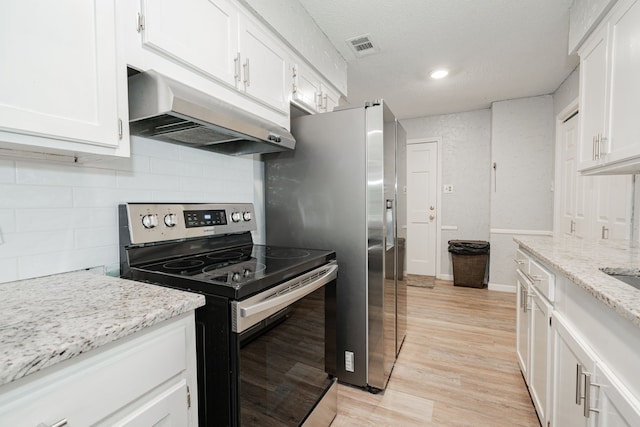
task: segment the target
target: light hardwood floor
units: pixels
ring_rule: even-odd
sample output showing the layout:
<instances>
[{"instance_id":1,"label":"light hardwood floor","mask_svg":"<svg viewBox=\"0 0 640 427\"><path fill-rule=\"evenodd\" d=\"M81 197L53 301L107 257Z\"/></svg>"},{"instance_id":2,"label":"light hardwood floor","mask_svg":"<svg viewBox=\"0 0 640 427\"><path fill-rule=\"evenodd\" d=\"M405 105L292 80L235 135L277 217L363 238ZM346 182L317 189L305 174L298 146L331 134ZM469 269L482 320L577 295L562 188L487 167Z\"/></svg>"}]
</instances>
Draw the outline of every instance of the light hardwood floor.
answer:
<instances>
[{"instance_id":1,"label":"light hardwood floor","mask_svg":"<svg viewBox=\"0 0 640 427\"><path fill-rule=\"evenodd\" d=\"M385 391L374 395L360 389L340 384L338 390L338 414L331 427L356 426L438 426L509 427L516 426L539 427L539 423L517 363L515 351L515 294L453 286L452 282L436 280L434 288L408 286L408 327L407 336Z\"/></svg>"}]
</instances>

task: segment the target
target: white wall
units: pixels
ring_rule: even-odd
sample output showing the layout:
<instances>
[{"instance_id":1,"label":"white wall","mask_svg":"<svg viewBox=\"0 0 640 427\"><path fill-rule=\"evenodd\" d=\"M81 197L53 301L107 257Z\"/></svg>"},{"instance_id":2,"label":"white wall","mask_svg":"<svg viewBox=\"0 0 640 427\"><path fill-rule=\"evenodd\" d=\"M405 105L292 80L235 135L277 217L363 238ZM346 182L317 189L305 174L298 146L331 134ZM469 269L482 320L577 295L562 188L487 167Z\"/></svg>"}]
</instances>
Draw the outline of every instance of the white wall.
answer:
<instances>
[{"instance_id":1,"label":"white wall","mask_svg":"<svg viewBox=\"0 0 640 427\"><path fill-rule=\"evenodd\" d=\"M438 190L441 194L441 225L446 226L455 226L458 230L442 230L440 249L442 255L439 277L452 278L451 258L447 250L449 240L457 239L489 241L490 207L490 166L491 110L485 109L475 111L403 120L401 122L407 133L407 138L442 137L442 143L442 184L451 184L455 187L453 193L442 194L442 187Z\"/></svg>"},{"instance_id":2,"label":"white wall","mask_svg":"<svg viewBox=\"0 0 640 427\"><path fill-rule=\"evenodd\" d=\"M563 82L553 94L554 110L554 119L571 103L579 97L579 65Z\"/></svg>"},{"instance_id":3,"label":"white wall","mask_svg":"<svg viewBox=\"0 0 640 427\"><path fill-rule=\"evenodd\" d=\"M491 194L491 241L490 284L494 286L515 286L515 273L512 262L516 247L512 239L513 235L543 233L551 234L553 226L553 196L552 185L554 174L555 121L553 99L550 95L497 102L492 104L492 128L491 159L496 165Z\"/></svg>"},{"instance_id":4,"label":"white wall","mask_svg":"<svg viewBox=\"0 0 640 427\"><path fill-rule=\"evenodd\" d=\"M106 161L91 165L61 164L21 160L0 159L0 283L10 281L99 266L103 266L108 274L118 274L118 242L117 205L123 202L254 202L259 228L253 239L262 243L264 234L263 201L263 164L251 156L239 158L133 137L131 158Z\"/></svg>"}]
</instances>

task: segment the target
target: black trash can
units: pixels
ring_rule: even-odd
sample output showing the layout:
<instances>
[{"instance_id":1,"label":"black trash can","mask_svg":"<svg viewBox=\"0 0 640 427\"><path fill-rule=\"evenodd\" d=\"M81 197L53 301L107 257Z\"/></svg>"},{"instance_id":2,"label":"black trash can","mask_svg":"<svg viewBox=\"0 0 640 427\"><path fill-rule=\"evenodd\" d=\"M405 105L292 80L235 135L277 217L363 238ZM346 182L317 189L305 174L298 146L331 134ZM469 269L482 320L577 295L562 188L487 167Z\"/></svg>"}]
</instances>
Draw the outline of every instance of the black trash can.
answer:
<instances>
[{"instance_id":1,"label":"black trash can","mask_svg":"<svg viewBox=\"0 0 640 427\"><path fill-rule=\"evenodd\" d=\"M489 242L485 241L471 240L450 240L448 250L451 253L452 259L454 282L454 286L461 286L483 288L488 281L489 252L490 246Z\"/></svg>"}]
</instances>

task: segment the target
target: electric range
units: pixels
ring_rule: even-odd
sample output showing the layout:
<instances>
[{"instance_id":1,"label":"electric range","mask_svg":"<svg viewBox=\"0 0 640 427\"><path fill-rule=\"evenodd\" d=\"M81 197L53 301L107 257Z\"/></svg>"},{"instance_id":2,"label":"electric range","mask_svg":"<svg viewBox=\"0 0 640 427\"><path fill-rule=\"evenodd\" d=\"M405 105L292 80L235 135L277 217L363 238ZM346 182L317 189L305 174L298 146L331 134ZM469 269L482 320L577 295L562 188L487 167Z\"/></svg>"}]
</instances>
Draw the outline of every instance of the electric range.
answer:
<instances>
[{"instance_id":1,"label":"electric range","mask_svg":"<svg viewBox=\"0 0 640 427\"><path fill-rule=\"evenodd\" d=\"M254 210L252 204L223 204L129 203L120 206L120 257L122 277L203 294L208 303L196 311L196 344L198 355L198 378L199 424L204 426L277 425L330 425L337 406L335 380L335 293L337 272L336 253L331 250L279 247L254 244L251 232L256 230Z\"/></svg>"}]
</instances>

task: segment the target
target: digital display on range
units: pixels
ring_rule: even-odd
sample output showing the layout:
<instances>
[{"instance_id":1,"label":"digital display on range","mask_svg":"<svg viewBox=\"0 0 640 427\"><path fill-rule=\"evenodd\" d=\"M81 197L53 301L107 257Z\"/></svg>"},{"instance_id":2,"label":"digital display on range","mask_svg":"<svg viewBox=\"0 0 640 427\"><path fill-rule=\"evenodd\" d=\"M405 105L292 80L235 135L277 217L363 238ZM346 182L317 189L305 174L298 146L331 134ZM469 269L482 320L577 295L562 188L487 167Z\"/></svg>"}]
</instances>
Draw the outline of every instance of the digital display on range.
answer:
<instances>
[{"instance_id":1,"label":"digital display on range","mask_svg":"<svg viewBox=\"0 0 640 427\"><path fill-rule=\"evenodd\" d=\"M227 222L225 210L208 210L206 211L184 211L184 216L186 228L202 227L218 225L226 225Z\"/></svg>"}]
</instances>

